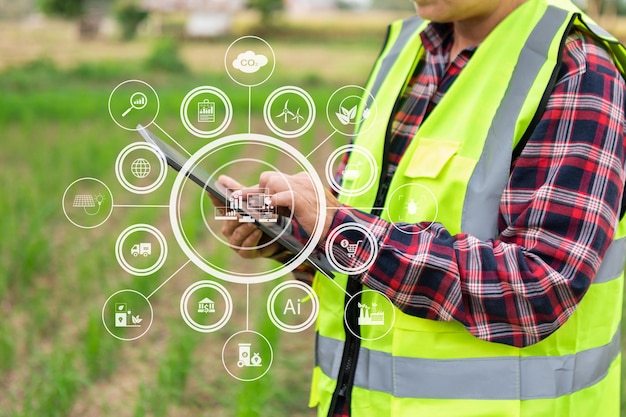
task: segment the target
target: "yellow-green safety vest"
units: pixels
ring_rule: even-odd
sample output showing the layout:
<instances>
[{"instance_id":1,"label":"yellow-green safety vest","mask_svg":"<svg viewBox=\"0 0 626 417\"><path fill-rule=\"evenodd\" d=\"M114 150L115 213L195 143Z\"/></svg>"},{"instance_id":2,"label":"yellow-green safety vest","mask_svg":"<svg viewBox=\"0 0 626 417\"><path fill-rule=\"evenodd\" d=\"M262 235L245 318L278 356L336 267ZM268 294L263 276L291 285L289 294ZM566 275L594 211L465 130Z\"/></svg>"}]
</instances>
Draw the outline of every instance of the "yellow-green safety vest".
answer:
<instances>
[{"instance_id":1,"label":"yellow-green safety vest","mask_svg":"<svg viewBox=\"0 0 626 417\"><path fill-rule=\"evenodd\" d=\"M618 417L620 404L620 322L622 314L623 275L626 249L626 221L615 225L616 233L595 279L573 315L554 333L537 344L521 348L480 340L469 333L460 323L428 320L407 315L392 306L396 319L386 335L371 338L373 326L360 326L360 338L345 329L350 312L345 307L357 292L362 304L385 303L378 292L365 290L356 280L340 274L332 281L318 274L313 285L321 303L316 330L316 364L313 374L311 406L318 406L318 416L326 416L338 396L350 397L352 417L479 417ZM508 16L487 36L447 93L418 130L396 170L386 194L374 188L362 194L346 192L339 201L360 209L385 206L379 215L390 221L399 216L408 223L434 220L443 224L451 234L468 233L482 240L496 239L499 202L509 177L513 151L533 122L555 83L564 41L573 25L591 33L603 42L623 75L626 67L626 49L570 2L563 0L528 0ZM419 34L426 24L416 17L391 24L387 40L366 88L370 94L363 96L370 113L358 130L354 144L368 150L376 159L375 178L381 178L386 136L398 101L423 52ZM361 175L350 178L341 186L348 190L362 190L369 177L368 162L363 153L352 152L349 163L361 166ZM407 209L410 199L419 199L427 188L438 205L422 198L418 219Z\"/></svg>"}]
</instances>

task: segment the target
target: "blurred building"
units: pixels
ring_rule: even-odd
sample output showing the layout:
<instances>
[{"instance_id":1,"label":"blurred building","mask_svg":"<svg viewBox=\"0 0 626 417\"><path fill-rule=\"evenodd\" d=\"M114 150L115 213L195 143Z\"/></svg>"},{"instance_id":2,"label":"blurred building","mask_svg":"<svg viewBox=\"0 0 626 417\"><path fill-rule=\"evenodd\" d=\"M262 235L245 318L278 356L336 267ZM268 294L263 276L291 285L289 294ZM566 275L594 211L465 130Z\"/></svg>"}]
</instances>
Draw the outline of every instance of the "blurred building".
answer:
<instances>
[{"instance_id":1,"label":"blurred building","mask_svg":"<svg viewBox=\"0 0 626 417\"><path fill-rule=\"evenodd\" d=\"M30 14L35 10L35 5L34 0L23 0L19 1L11 0L0 0L0 19L5 20L25 17Z\"/></svg>"},{"instance_id":2,"label":"blurred building","mask_svg":"<svg viewBox=\"0 0 626 417\"><path fill-rule=\"evenodd\" d=\"M203 11L208 12L215 11L219 12L224 11L235 12L241 10L245 5L245 0L142 0L142 6L151 11L168 12L174 12L185 11L190 12Z\"/></svg>"},{"instance_id":3,"label":"blurred building","mask_svg":"<svg viewBox=\"0 0 626 417\"><path fill-rule=\"evenodd\" d=\"M373 0L284 0L285 9L288 14L299 14L317 11L330 10L334 10L339 8L362 9L367 9L371 7L373 3Z\"/></svg>"},{"instance_id":4,"label":"blurred building","mask_svg":"<svg viewBox=\"0 0 626 417\"><path fill-rule=\"evenodd\" d=\"M161 16L171 13L182 13L186 14L185 25L185 35L193 37L210 37L222 35L229 32L231 27L234 14L245 8L245 0L142 0L142 6L151 12L156 17L157 27L162 20L157 16Z\"/></svg>"}]
</instances>

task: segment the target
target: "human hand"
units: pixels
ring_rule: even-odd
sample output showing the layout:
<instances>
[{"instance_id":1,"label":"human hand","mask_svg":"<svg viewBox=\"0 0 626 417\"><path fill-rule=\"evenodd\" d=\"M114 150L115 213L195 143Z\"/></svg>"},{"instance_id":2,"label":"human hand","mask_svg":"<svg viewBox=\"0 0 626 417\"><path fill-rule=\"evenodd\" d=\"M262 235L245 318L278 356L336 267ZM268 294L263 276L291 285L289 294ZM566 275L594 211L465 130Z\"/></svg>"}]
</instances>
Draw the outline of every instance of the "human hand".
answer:
<instances>
[{"instance_id":1,"label":"human hand","mask_svg":"<svg viewBox=\"0 0 626 417\"><path fill-rule=\"evenodd\" d=\"M260 257L270 257L281 251L281 246L275 242L266 246L268 237L252 223L241 223L237 220L228 220L223 222L223 224L221 232L227 239L233 250L242 257L248 259ZM245 188L235 180L225 175L219 177L218 181L231 190L244 190L244 194L250 192L255 188ZM209 194L210 199L216 207L224 205L220 200Z\"/></svg>"},{"instance_id":2,"label":"human hand","mask_svg":"<svg viewBox=\"0 0 626 417\"><path fill-rule=\"evenodd\" d=\"M295 175L288 175L278 172L268 172L261 174L258 187L261 189L266 189L271 196L272 202L278 209L281 214L287 212L292 213L302 228L311 236L320 218L318 196L312 179L309 174L302 172ZM338 200L326 189L324 197L325 198L327 210L322 233L320 240L324 240L328 233L334 216L340 204Z\"/></svg>"}]
</instances>

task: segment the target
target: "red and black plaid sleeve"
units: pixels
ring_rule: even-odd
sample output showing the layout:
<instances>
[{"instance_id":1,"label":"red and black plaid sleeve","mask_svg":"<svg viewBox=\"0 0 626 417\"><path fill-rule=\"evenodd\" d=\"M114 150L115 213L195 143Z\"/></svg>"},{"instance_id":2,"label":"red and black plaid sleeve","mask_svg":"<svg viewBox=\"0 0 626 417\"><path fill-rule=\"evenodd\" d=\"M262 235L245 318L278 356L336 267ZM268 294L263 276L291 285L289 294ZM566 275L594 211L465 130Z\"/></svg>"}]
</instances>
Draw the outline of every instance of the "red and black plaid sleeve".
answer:
<instances>
[{"instance_id":1,"label":"red and black plaid sleeve","mask_svg":"<svg viewBox=\"0 0 626 417\"><path fill-rule=\"evenodd\" d=\"M331 230L346 222L362 223L376 235L379 247L376 263L358 278L363 284L388 296L398 308L411 315L434 320L456 320L481 339L522 347L539 341L554 332L573 312L592 282L614 234L625 180L625 85L621 76L605 50L587 35L575 31L569 38L563 53L563 63L558 80L544 113L514 165L499 207L499 235L496 240L482 241L468 234L451 235L441 223L404 225L415 234L402 233L381 218L347 207L341 208L335 216ZM468 57L461 54L458 68L443 62L429 74L428 58L411 94L396 118L395 129L400 138L404 133L407 142L446 83L451 84ZM370 254L357 252L353 262L363 264ZM398 160L408 143L395 146ZM434 89L427 88L432 81L421 77L436 77Z\"/></svg>"}]
</instances>

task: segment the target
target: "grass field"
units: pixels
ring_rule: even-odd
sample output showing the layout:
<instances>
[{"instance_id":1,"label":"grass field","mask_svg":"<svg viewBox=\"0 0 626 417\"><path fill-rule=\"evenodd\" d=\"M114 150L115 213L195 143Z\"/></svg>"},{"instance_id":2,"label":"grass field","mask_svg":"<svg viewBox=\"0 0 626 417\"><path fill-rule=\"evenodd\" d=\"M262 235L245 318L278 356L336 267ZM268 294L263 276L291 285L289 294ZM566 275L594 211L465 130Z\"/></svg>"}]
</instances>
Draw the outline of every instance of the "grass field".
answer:
<instances>
[{"instance_id":1,"label":"grass field","mask_svg":"<svg viewBox=\"0 0 626 417\"><path fill-rule=\"evenodd\" d=\"M61 198L66 187L80 177L96 177L110 186L118 204L166 204L174 177L170 174L162 187L148 196L136 196L121 188L112 169L120 149L140 137L117 127L110 119L106 106L110 91L123 80L140 78L156 88L162 104L157 123L192 152L207 142L191 136L181 125L178 115L181 98L195 86L210 84L227 90L236 112L229 134L243 132L247 126L248 92L232 83L221 68L223 53L232 39L208 43L186 42L179 50L189 73L173 73L145 64L155 41L145 38L123 46L109 39L79 44L66 24L55 23L28 29L16 24L0 24L0 233L0 417L201 416L209 417L313 416L306 406L312 362L313 331L293 335L279 331L268 321L264 301L275 283L250 286L250 311L246 311L247 286L225 283L236 302L232 321L217 333L199 334L183 324L178 307L181 294L191 284L208 276L189 264L151 298L156 317L149 332L136 342L122 342L108 335L99 316L106 298L118 289L131 288L145 294L151 293L186 262L186 257L175 245L165 208L115 208L110 219L101 227L87 231L70 225L61 209ZM386 18L366 22L371 33L362 40L328 36L323 45L310 39L272 41L280 65L268 83L255 88L251 105L253 131L269 133L261 117L264 98L281 85L296 85L309 91L321 115L331 92L345 84L363 84L381 43L374 40L383 34ZM114 258L114 244L121 230L138 222L158 225L170 243L170 252L163 269L148 277L133 277L122 270ZM276 353L271 372L256 382L242 383L227 375L219 357L225 340L244 327L248 315L251 328L267 336ZM296 144L306 154L331 132L323 120ZM347 138L333 137L312 161L320 171L331 149L347 142ZM216 255L235 263L235 257L226 251Z\"/></svg>"},{"instance_id":2,"label":"grass field","mask_svg":"<svg viewBox=\"0 0 626 417\"><path fill-rule=\"evenodd\" d=\"M212 43L186 42L179 51L189 72L175 73L160 70L164 64L145 64L156 42L146 38L124 46L111 39L84 44L73 39L70 26L57 22L30 30L15 24L1 24L0 83L0 213L0 315L0 417L107 416L222 416L313 415L307 407L313 336L311 328L303 334L286 334L273 327L265 312L265 300L274 283L251 285L249 309L247 313L246 285L224 283L235 300L233 319L219 332L200 335L182 322L178 306L183 291L195 281L210 278L194 266L186 266L151 298L155 319L149 332L135 342L122 342L108 335L99 317L106 298L119 289L133 289L149 295L185 263L186 258L176 245L170 230L166 208L115 208L107 223L95 229L83 230L70 224L61 211L61 198L68 184L81 177L97 177L110 187L117 204L165 204L175 175L169 175L163 187L148 196L134 196L119 185L112 168L122 147L140 139L137 133L124 131L114 124L107 113L108 94L121 81L139 78L153 85L162 103L157 123L192 152L207 142L191 136L181 125L178 115L182 96L197 86L211 84L226 90L236 111L228 134L247 131L248 91L233 84L220 66L226 48L234 38ZM298 85L312 94L321 115L330 93L345 83L362 83L380 45L349 42L354 54L346 65L340 42L328 49L305 40L296 46L285 40L272 41L278 60L277 71L265 85L255 88L251 105L253 131L268 133L261 116L265 97L281 85ZM122 270L114 257L115 241L122 230L135 222L158 225L170 243L169 257L161 270L147 277L134 277ZM256 382L242 383L227 375L221 362L221 348L228 337L244 328L247 314L250 328L265 335L276 352L270 373ZM296 145L306 153L331 132L322 122ZM325 162L323 153L348 140L339 138L320 151L315 163L319 167ZM236 262L235 256L225 251L218 255Z\"/></svg>"}]
</instances>

